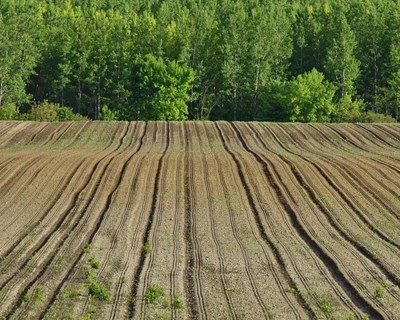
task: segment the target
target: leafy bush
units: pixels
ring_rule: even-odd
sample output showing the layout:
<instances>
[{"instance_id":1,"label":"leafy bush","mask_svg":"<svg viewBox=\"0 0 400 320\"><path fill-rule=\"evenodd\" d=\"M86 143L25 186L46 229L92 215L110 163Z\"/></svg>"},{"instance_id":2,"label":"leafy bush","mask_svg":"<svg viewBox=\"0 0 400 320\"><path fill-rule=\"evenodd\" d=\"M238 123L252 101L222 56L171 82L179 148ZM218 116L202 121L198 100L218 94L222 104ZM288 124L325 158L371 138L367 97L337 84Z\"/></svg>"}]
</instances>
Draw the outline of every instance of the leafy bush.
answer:
<instances>
[{"instance_id":1,"label":"leafy bush","mask_svg":"<svg viewBox=\"0 0 400 320\"><path fill-rule=\"evenodd\" d=\"M281 83L275 86L273 94L273 99L275 103L281 107L282 111L276 116L280 121L313 122L329 122L332 114L335 110L335 106L332 100L336 91L336 87L325 79L323 74L314 69L307 73L301 74L298 77L291 81Z\"/></svg>"},{"instance_id":2,"label":"leafy bush","mask_svg":"<svg viewBox=\"0 0 400 320\"><path fill-rule=\"evenodd\" d=\"M33 106L29 114L22 120L26 120L26 118L33 121L46 121L50 122L59 121L81 121L88 120L87 118L79 114L75 114L71 108L65 107L60 107L58 104L50 103L46 100L41 103Z\"/></svg>"},{"instance_id":3,"label":"leafy bush","mask_svg":"<svg viewBox=\"0 0 400 320\"><path fill-rule=\"evenodd\" d=\"M73 112L72 108L64 107L58 107L57 113L58 119L58 121L83 121L88 120L87 118L79 114Z\"/></svg>"},{"instance_id":4,"label":"leafy bush","mask_svg":"<svg viewBox=\"0 0 400 320\"><path fill-rule=\"evenodd\" d=\"M362 100L352 100L351 96L345 95L338 103L335 111L332 116L332 122L355 122L359 121L359 120L362 115L363 108L364 108Z\"/></svg>"},{"instance_id":5,"label":"leafy bush","mask_svg":"<svg viewBox=\"0 0 400 320\"><path fill-rule=\"evenodd\" d=\"M362 115L358 120L359 122L372 123L392 123L397 122L395 121L397 120L392 117L384 114L378 113L372 111L368 111L368 112Z\"/></svg>"},{"instance_id":6,"label":"leafy bush","mask_svg":"<svg viewBox=\"0 0 400 320\"><path fill-rule=\"evenodd\" d=\"M152 248L151 244L147 243L146 243L143 248L143 253L146 255L152 252Z\"/></svg>"},{"instance_id":7,"label":"leafy bush","mask_svg":"<svg viewBox=\"0 0 400 320\"><path fill-rule=\"evenodd\" d=\"M58 109L59 109L58 105L47 102L49 101L44 101L43 103L37 104L33 106L32 107L29 118L34 121L50 121L48 122L57 121L58 119Z\"/></svg>"},{"instance_id":8,"label":"leafy bush","mask_svg":"<svg viewBox=\"0 0 400 320\"><path fill-rule=\"evenodd\" d=\"M108 106L104 105L101 110L100 120L110 121L114 121L118 120L118 113L109 109Z\"/></svg>"},{"instance_id":9,"label":"leafy bush","mask_svg":"<svg viewBox=\"0 0 400 320\"><path fill-rule=\"evenodd\" d=\"M2 107L0 107L0 120L18 120L20 116L20 113L18 108L13 104L9 104Z\"/></svg>"}]
</instances>

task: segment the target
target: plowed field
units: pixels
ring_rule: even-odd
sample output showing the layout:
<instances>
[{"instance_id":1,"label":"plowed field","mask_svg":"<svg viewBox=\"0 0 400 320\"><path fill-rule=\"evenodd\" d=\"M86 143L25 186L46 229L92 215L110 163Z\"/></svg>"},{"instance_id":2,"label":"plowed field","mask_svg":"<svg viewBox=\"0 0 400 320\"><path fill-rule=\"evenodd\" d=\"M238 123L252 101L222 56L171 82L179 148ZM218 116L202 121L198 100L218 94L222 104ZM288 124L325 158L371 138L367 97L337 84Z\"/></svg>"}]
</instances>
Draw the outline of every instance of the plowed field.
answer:
<instances>
[{"instance_id":1,"label":"plowed field","mask_svg":"<svg viewBox=\"0 0 400 320\"><path fill-rule=\"evenodd\" d=\"M147 123L107 122L53 123L0 122L0 319L307 319L400 319L400 125L363 125L349 124L337 125L205 122L151 122Z\"/></svg>"}]
</instances>

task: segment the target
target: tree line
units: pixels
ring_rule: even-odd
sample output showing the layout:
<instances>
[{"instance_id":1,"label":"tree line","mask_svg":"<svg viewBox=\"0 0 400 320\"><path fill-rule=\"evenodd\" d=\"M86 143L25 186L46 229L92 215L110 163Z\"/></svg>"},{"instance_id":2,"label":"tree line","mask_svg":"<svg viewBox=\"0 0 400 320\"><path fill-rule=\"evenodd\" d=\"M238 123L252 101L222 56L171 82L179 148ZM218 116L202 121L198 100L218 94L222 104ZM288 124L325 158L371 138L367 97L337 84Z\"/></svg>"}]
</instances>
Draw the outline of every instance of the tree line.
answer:
<instances>
[{"instance_id":1,"label":"tree line","mask_svg":"<svg viewBox=\"0 0 400 320\"><path fill-rule=\"evenodd\" d=\"M13 0L1 0L0 5L0 117L30 119L32 114L46 108L62 114L78 113L92 119L131 120L184 120L189 119L323 122L388 121L399 119L400 97L400 0L327 0L313 1L291 0Z\"/></svg>"}]
</instances>

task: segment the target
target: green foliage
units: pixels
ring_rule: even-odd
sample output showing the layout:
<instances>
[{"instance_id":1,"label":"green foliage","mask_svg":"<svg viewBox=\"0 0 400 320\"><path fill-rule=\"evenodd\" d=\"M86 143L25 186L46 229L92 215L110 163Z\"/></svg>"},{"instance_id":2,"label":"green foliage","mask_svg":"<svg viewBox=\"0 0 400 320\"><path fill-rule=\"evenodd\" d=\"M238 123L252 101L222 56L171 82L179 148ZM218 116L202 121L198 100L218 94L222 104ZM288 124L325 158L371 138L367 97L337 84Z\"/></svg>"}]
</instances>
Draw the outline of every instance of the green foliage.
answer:
<instances>
[{"instance_id":1,"label":"green foliage","mask_svg":"<svg viewBox=\"0 0 400 320\"><path fill-rule=\"evenodd\" d=\"M57 110L57 120L60 121L85 121L89 119L79 114L74 113L72 109L73 108L63 107L58 107Z\"/></svg>"},{"instance_id":2,"label":"green foliage","mask_svg":"<svg viewBox=\"0 0 400 320\"><path fill-rule=\"evenodd\" d=\"M47 101L42 102L44 103L37 104L33 106L30 112L29 119L35 121L46 121L50 122L57 121L58 119L58 105L50 103Z\"/></svg>"},{"instance_id":3,"label":"green foliage","mask_svg":"<svg viewBox=\"0 0 400 320\"><path fill-rule=\"evenodd\" d=\"M352 100L351 96L346 95L341 98L337 104L335 110L332 114L332 122L356 122L360 121L364 107L363 105L363 101L359 100Z\"/></svg>"},{"instance_id":4,"label":"green foliage","mask_svg":"<svg viewBox=\"0 0 400 320\"><path fill-rule=\"evenodd\" d=\"M320 304L320 308L325 314L329 314L333 313L335 309L331 301L328 297L322 297L319 304Z\"/></svg>"},{"instance_id":5,"label":"green foliage","mask_svg":"<svg viewBox=\"0 0 400 320\"><path fill-rule=\"evenodd\" d=\"M28 119L34 121L45 121L49 122L60 121L81 121L88 120L87 118L82 116L78 114L73 113L73 109L66 107L60 107L58 104L50 103L46 100L39 104L33 105L30 112L27 116Z\"/></svg>"},{"instance_id":6,"label":"green foliage","mask_svg":"<svg viewBox=\"0 0 400 320\"><path fill-rule=\"evenodd\" d=\"M85 254L90 253L91 249L92 248L90 244L87 245L86 244L83 250L83 251Z\"/></svg>"},{"instance_id":7,"label":"green foliage","mask_svg":"<svg viewBox=\"0 0 400 320\"><path fill-rule=\"evenodd\" d=\"M86 120L76 113L92 119L110 120L175 120L198 119L301 121L371 121L370 116L357 115L363 110L390 115L399 120L400 96L400 7L398 1L366 0L333 1L329 0L314 1L286 0L253 1L247 0L233 1L155 0L147 1L129 0L113 1L93 0L89 1L5 0L0 2L0 114L0 118L45 121L67 121ZM24 113L33 102L47 100L59 106L56 117L53 108L49 107L20 115L3 111L2 107L13 104ZM337 87L331 100L332 85Z\"/></svg>"},{"instance_id":8,"label":"green foliage","mask_svg":"<svg viewBox=\"0 0 400 320\"><path fill-rule=\"evenodd\" d=\"M100 262L94 257L90 257L88 261L89 261L90 266L94 269L99 269L100 265Z\"/></svg>"},{"instance_id":9,"label":"green foliage","mask_svg":"<svg viewBox=\"0 0 400 320\"><path fill-rule=\"evenodd\" d=\"M135 98L134 105L136 109L128 108L125 111L125 119L130 120L136 119L145 120L186 120L188 111L186 102L190 99L188 92L194 77L193 71L189 67L181 66L175 61L166 61L161 58L157 58L150 54L143 56L138 56L133 65L132 78L133 76L133 86L132 91Z\"/></svg>"},{"instance_id":10,"label":"green foliage","mask_svg":"<svg viewBox=\"0 0 400 320\"><path fill-rule=\"evenodd\" d=\"M369 111L365 113L359 118L359 122L372 123L393 123L397 121L393 118L393 117L378 113L371 111Z\"/></svg>"},{"instance_id":11,"label":"green foliage","mask_svg":"<svg viewBox=\"0 0 400 320\"><path fill-rule=\"evenodd\" d=\"M384 292L383 288L378 286L377 288L376 286L375 293L375 297L378 298L383 298L384 294Z\"/></svg>"},{"instance_id":12,"label":"green foliage","mask_svg":"<svg viewBox=\"0 0 400 320\"><path fill-rule=\"evenodd\" d=\"M182 299L178 296L174 296L172 301L171 304L171 308L176 309L183 309L184 304L183 303Z\"/></svg>"},{"instance_id":13,"label":"green foliage","mask_svg":"<svg viewBox=\"0 0 400 320\"><path fill-rule=\"evenodd\" d=\"M40 48L43 38L43 9L36 0L25 1L5 0L0 1L0 106L14 103L18 105L29 101L30 96L27 94L26 89L30 76L34 73L34 69L39 62L41 48Z\"/></svg>"},{"instance_id":14,"label":"green foliage","mask_svg":"<svg viewBox=\"0 0 400 320\"><path fill-rule=\"evenodd\" d=\"M152 248L151 244L147 243L146 243L143 248L143 251L145 255L146 255L152 252Z\"/></svg>"},{"instance_id":15,"label":"green foliage","mask_svg":"<svg viewBox=\"0 0 400 320\"><path fill-rule=\"evenodd\" d=\"M104 285L93 279L89 281L89 287L88 285L89 290L89 294L97 299L101 301L105 301L109 299L110 294L108 290Z\"/></svg>"},{"instance_id":16,"label":"green foliage","mask_svg":"<svg viewBox=\"0 0 400 320\"><path fill-rule=\"evenodd\" d=\"M335 107L332 100L335 92L335 86L332 84L324 80L324 75L316 70L314 68L312 71L298 76L297 78L290 82L284 83L281 88L277 93L275 98L280 104L284 112L288 116L290 121L307 122L329 122L331 115L334 111Z\"/></svg>"},{"instance_id":17,"label":"green foliage","mask_svg":"<svg viewBox=\"0 0 400 320\"><path fill-rule=\"evenodd\" d=\"M43 302L45 298L45 287L42 285L38 285L31 294L27 294L22 297L22 301L25 302L31 302L34 306Z\"/></svg>"},{"instance_id":18,"label":"green foliage","mask_svg":"<svg viewBox=\"0 0 400 320\"><path fill-rule=\"evenodd\" d=\"M164 289L161 287L157 285L151 285L151 286L147 288L144 296L144 300L146 304L150 304L155 302L157 300L164 296Z\"/></svg>"},{"instance_id":19,"label":"green foliage","mask_svg":"<svg viewBox=\"0 0 400 320\"><path fill-rule=\"evenodd\" d=\"M113 121L118 120L118 116L117 112L113 111L108 108L108 106L104 105L101 110L100 120L111 121Z\"/></svg>"},{"instance_id":20,"label":"green foliage","mask_svg":"<svg viewBox=\"0 0 400 320\"><path fill-rule=\"evenodd\" d=\"M92 270L88 269L87 271L86 269L86 278L88 282L88 284L89 294L98 300L103 301L105 301L109 299L110 294L108 289L101 283L96 278L93 274Z\"/></svg>"},{"instance_id":21,"label":"green foliage","mask_svg":"<svg viewBox=\"0 0 400 320\"><path fill-rule=\"evenodd\" d=\"M19 120L20 118L20 113L18 107L14 104L8 104L1 107L0 108L0 120Z\"/></svg>"}]
</instances>

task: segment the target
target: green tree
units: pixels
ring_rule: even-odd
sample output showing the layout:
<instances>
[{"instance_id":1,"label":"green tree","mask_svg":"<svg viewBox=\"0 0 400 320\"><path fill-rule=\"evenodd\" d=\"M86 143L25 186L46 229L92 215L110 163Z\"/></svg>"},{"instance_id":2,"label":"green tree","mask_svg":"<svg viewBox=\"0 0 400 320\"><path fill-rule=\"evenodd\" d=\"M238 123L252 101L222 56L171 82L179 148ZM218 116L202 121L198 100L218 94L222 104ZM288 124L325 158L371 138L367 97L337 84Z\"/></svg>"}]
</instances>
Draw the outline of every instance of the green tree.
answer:
<instances>
[{"instance_id":1,"label":"green tree","mask_svg":"<svg viewBox=\"0 0 400 320\"><path fill-rule=\"evenodd\" d=\"M360 62L355 57L354 51L355 51L357 45L355 37L347 21L346 17L342 11L339 11L331 20L330 27L332 36L327 51L325 66L327 78L334 83L338 88L338 98L341 99L347 95L352 96L355 94L355 90L354 81L358 78Z\"/></svg>"},{"instance_id":2,"label":"green tree","mask_svg":"<svg viewBox=\"0 0 400 320\"><path fill-rule=\"evenodd\" d=\"M194 77L193 71L189 67L181 66L176 61L166 61L161 58L157 58L150 54L143 56L138 56L133 65L132 74L132 92L134 99L134 108L127 108L124 113L123 118L131 120L135 119L142 120L185 120L188 114L187 103L190 97L188 93L192 81Z\"/></svg>"},{"instance_id":3,"label":"green tree","mask_svg":"<svg viewBox=\"0 0 400 320\"><path fill-rule=\"evenodd\" d=\"M332 100L335 92L337 88L331 83L324 80L324 75L315 69L307 73L300 75L295 79L284 86L284 90L280 92L280 96L278 98L289 116L290 121L309 122L329 122L331 118L331 114L335 111L335 106Z\"/></svg>"},{"instance_id":4,"label":"green tree","mask_svg":"<svg viewBox=\"0 0 400 320\"><path fill-rule=\"evenodd\" d=\"M43 21L43 8L37 1L17 0L4 0L0 2L0 107L6 104L15 103L19 105L29 101L29 96L26 91L26 87L29 77L34 73L34 69L40 57L41 41Z\"/></svg>"}]
</instances>

